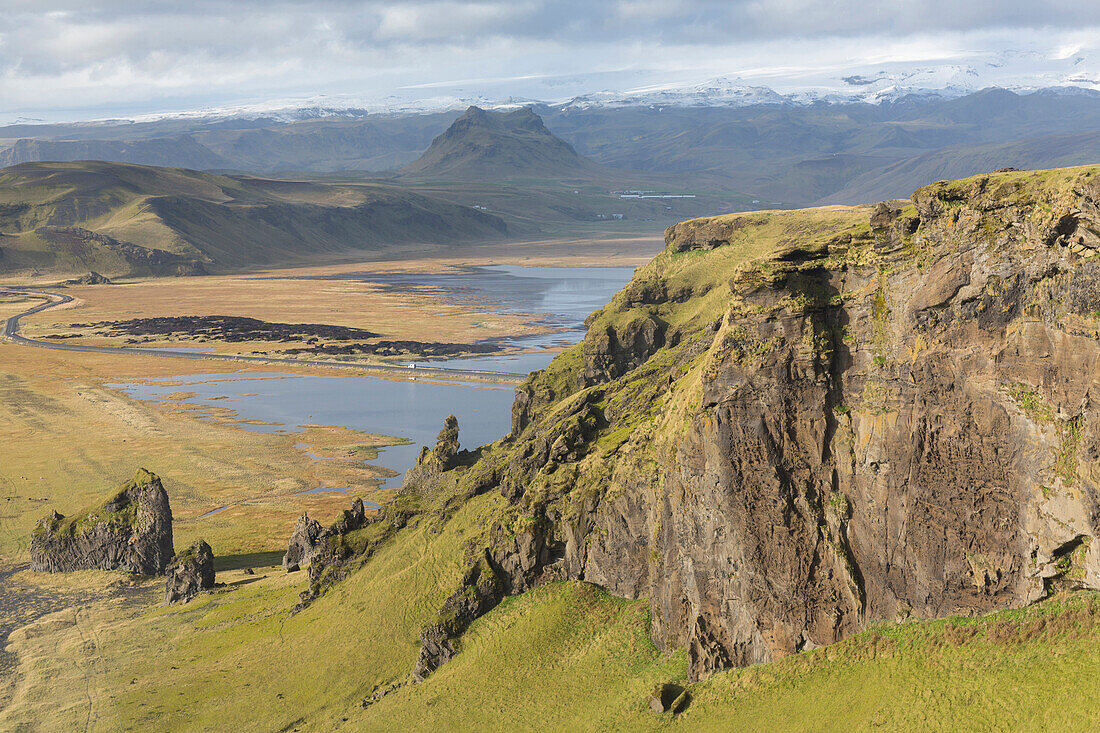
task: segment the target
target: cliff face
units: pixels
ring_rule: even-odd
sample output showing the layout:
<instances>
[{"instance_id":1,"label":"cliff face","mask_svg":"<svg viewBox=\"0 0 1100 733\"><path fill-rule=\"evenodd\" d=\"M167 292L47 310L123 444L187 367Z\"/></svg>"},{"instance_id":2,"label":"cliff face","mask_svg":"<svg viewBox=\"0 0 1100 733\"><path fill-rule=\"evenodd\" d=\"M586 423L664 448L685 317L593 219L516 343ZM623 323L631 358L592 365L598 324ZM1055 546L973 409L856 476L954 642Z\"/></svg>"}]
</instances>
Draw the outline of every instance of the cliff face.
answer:
<instances>
[{"instance_id":1,"label":"cliff face","mask_svg":"<svg viewBox=\"0 0 1100 733\"><path fill-rule=\"evenodd\" d=\"M35 571L62 572L91 569L121 570L148 575L163 575L173 556L172 517L167 495L158 476L140 468L133 478L121 487L114 496L99 506L87 509L67 518L54 511L42 519L31 536L31 569Z\"/></svg>"},{"instance_id":2,"label":"cliff face","mask_svg":"<svg viewBox=\"0 0 1100 733\"><path fill-rule=\"evenodd\" d=\"M466 496L497 488L507 501L484 544L507 593L519 592L543 580L579 577L625 597L651 599L654 640L664 648L687 647L693 678L723 667L763 662L841 639L880 619L968 614L1027 604L1062 586L1100 587L1100 416L1095 385L1100 356L1100 168L1031 173L1007 172L925 187L908 202L732 216L686 222L667 230L667 248L589 322L588 338L519 388L511 433L455 477Z\"/></svg>"},{"instance_id":3,"label":"cliff face","mask_svg":"<svg viewBox=\"0 0 1100 733\"><path fill-rule=\"evenodd\" d=\"M908 207L879 206L849 244L838 240L819 253L790 253L774 272L741 272L731 284L731 305L700 377L700 402L687 411L687 429L670 450L674 460L662 465L665 488L649 511L662 528L655 539L661 554L651 588L658 639L688 646L694 673L767 660L842 638L876 619L973 613L1038 601L1055 581L1100 586L1100 554L1091 545L1098 529L1096 405L1100 279L1092 256L1097 245L1099 181L1086 174L1071 181L1029 181L1028 175L987 178L921 189ZM701 240L674 230L671 238L690 249Z\"/></svg>"}]
</instances>

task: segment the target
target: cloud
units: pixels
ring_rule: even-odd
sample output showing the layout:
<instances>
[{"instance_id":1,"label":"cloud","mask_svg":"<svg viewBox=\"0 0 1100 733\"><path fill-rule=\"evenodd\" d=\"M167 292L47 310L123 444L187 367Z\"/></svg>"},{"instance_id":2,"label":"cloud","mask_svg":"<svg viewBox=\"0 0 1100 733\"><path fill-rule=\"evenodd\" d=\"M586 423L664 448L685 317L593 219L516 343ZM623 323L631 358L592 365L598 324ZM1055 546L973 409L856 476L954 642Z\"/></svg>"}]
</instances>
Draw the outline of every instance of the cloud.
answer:
<instances>
[{"instance_id":1,"label":"cloud","mask_svg":"<svg viewBox=\"0 0 1100 733\"><path fill-rule=\"evenodd\" d=\"M463 80L498 79L607 78L606 74L675 73L702 70L782 81L804 79L818 69L909 60L942 62L1017 49L1055 59L1095 52L1100 6L1095 0L697 0L401 0L317 0L307 3L284 0L135 0L126 3L97 0L5 0L0 7L0 98L8 108L28 111L117 105L134 107L312 93L380 94L400 87ZM537 88L526 82L514 85L514 94Z\"/></svg>"}]
</instances>

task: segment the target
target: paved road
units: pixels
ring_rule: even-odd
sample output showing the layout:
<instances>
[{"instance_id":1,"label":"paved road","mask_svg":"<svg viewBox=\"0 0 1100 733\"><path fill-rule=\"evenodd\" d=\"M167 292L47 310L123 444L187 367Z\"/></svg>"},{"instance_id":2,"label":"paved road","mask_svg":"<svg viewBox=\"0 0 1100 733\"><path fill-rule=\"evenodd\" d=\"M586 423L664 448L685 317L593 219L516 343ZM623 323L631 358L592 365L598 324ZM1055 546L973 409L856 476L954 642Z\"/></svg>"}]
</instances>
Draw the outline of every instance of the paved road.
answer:
<instances>
[{"instance_id":1,"label":"paved road","mask_svg":"<svg viewBox=\"0 0 1100 733\"><path fill-rule=\"evenodd\" d=\"M72 297L62 293L26 290L15 288L3 288L0 292L15 293L43 298L45 302L28 310L7 319L2 336L4 340L23 345L63 351L127 354L185 359L278 365L351 369L394 376L419 377L431 379L471 379L519 384L527 375L506 372L452 369L433 367L411 367L383 364L366 364L259 356L240 356L177 351L169 349L152 349L132 347L109 347L39 341L20 336L18 332L20 319L72 301Z\"/></svg>"}]
</instances>

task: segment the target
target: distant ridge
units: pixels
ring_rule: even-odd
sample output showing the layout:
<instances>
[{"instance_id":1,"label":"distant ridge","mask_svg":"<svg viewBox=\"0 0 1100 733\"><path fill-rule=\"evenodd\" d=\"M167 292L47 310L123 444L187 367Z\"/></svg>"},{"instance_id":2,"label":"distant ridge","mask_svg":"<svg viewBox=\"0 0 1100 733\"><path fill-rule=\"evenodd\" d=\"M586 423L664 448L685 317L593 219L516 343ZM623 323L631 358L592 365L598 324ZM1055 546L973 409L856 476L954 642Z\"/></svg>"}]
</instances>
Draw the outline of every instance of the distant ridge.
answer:
<instances>
[{"instance_id":1,"label":"distant ridge","mask_svg":"<svg viewBox=\"0 0 1100 733\"><path fill-rule=\"evenodd\" d=\"M183 169L94 161L25 163L0 170L0 273L42 270L67 274L95 270L108 276L197 274L258 265L311 262L336 254L410 244L445 244L496 239L506 235L507 225L496 216L393 186L374 184L338 184L215 175Z\"/></svg>"},{"instance_id":2,"label":"distant ridge","mask_svg":"<svg viewBox=\"0 0 1100 733\"><path fill-rule=\"evenodd\" d=\"M545 126L541 118L529 107L506 112L493 112L472 105L443 133L435 138L426 152L402 170L405 175L462 180L471 180L488 177L500 178L533 177L544 178L586 176L599 172L599 166L578 154L570 144L552 134Z\"/></svg>"},{"instance_id":3,"label":"distant ridge","mask_svg":"<svg viewBox=\"0 0 1100 733\"><path fill-rule=\"evenodd\" d=\"M874 201L906 194L922 184L1002 167L1040 168L1095 162L1089 137L1100 130L1100 91L1064 86L1028 92L991 87L957 97L941 88L933 94L917 93L940 77L852 76L848 83L881 104L779 101L768 88L743 86L733 78L685 89L649 88L626 94L603 93L566 103L519 109L514 99L485 111L490 103L473 100L477 108L428 114L348 116L284 121L277 119L168 119L155 122L0 126L0 164L39 160L115 160L152 165L279 176L330 173L366 179L360 172L373 172L386 179L406 165L406 181L474 182L508 180L523 185L536 181L593 182L610 191L622 187L623 171L658 177L644 187L743 191L756 206L798 206L830 201ZM1041 137L1083 135L1082 145L1045 141ZM960 163L937 162L935 150ZM1025 156L991 149L1004 144ZM461 203L485 205L481 195ZM574 200L554 204L576 209ZM581 218L597 214L587 206ZM335 113L315 108L307 114Z\"/></svg>"},{"instance_id":4,"label":"distant ridge","mask_svg":"<svg viewBox=\"0 0 1100 733\"><path fill-rule=\"evenodd\" d=\"M823 198L818 204L849 204L870 201L876 198L905 198L908 191L932 181L959 179L1007 167L1036 171L1050 165L1065 167L1095 164L1100 158L1100 131L1093 131L1036 137L999 143L960 145L939 149L872 170L851 180L845 187Z\"/></svg>"}]
</instances>

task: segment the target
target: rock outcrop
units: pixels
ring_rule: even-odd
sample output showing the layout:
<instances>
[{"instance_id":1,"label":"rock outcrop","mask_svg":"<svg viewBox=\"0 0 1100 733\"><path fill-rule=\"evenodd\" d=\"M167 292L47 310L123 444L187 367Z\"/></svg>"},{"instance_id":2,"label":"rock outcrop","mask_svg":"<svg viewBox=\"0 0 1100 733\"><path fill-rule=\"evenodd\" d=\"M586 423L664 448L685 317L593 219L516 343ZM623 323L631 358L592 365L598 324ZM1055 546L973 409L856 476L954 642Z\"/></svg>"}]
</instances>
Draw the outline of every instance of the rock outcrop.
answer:
<instances>
[{"instance_id":1,"label":"rock outcrop","mask_svg":"<svg viewBox=\"0 0 1100 733\"><path fill-rule=\"evenodd\" d=\"M327 528L304 514L298 519L283 561L284 568L289 572L295 572L308 563L309 587L300 593L298 611L323 594L332 584L341 580L353 569L370 557L376 547L405 525L409 517L415 514L416 510L407 508L406 503L398 499L367 515L362 498L356 498L350 509L343 510Z\"/></svg>"},{"instance_id":2,"label":"rock outcrop","mask_svg":"<svg viewBox=\"0 0 1100 733\"><path fill-rule=\"evenodd\" d=\"M288 549L282 561L283 568L288 572L293 572L299 570L301 566L309 564L318 547L325 530L319 522L308 517L305 512L297 520L288 543Z\"/></svg>"},{"instance_id":3,"label":"rock outcrop","mask_svg":"<svg viewBox=\"0 0 1100 733\"><path fill-rule=\"evenodd\" d=\"M456 654L452 641L465 630L472 621L495 606L505 595L505 587L486 554L467 570L461 588L449 597L442 607L436 622L423 629L421 635L422 648L412 674L414 680L420 682Z\"/></svg>"},{"instance_id":4,"label":"rock outcrop","mask_svg":"<svg viewBox=\"0 0 1100 733\"><path fill-rule=\"evenodd\" d=\"M193 544L186 550L176 555L168 566L164 605L172 605L178 603L186 603L193 599L199 592L213 588L215 583L214 557L210 546L202 539Z\"/></svg>"},{"instance_id":5,"label":"rock outcrop","mask_svg":"<svg viewBox=\"0 0 1100 733\"><path fill-rule=\"evenodd\" d=\"M660 713L670 712L675 715L683 711L690 702L690 694L681 686L668 683L662 683L657 685L650 695L649 702L650 708L653 712Z\"/></svg>"},{"instance_id":6,"label":"rock outcrop","mask_svg":"<svg viewBox=\"0 0 1100 733\"><path fill-rule=\"evenodd\" d=\"M453 468L461 462L468 461L471 457L468 451L460 451L459 432L459 425L456 417L452 414L446 418L433 448L422 446L421 450L416 463L407 473L403 483L415 484Z\"/></svg>"},{"instance_id":7,"label":"rock outcrop","mask_svg":"<svg viewBox=\"0 0 1100 733\"><path fill-rule=\"evenodd\" d=\"M505 593L517 593L549 579L582 579L651 604L653 638L663 649L686 648L693 680L720 668L764 662L842 639L879 620L979 613L1031 603L1060 587L1100 587L1100 256L1100 168L1039 172L1006 172L924 187L908 202L718 217L670 227L666 249L602 310L589 318L589 337L518 388L511 436L480 451L478 460L405 490L470 498L495 488L507 500L482 538L487 565ZM451 654L450 631L437 623L426 630L418 670L434 668Z\"/></svg>"},{"instance_id":8,"label":"rock outcrop","mask_svg":"<svg viewBox=\"0 0 1100 733\"><path fill-rule=\"evenodd\" d=\"M66 284L83 285L97 285L112 284L110 279L93 270L80 277L66 281Z\"/></svg>"},{"instance_id":9,"label":"rock outcrop","mask_svg":"<svg viewBox=\"0 0 1100 733\"><path fill-rule=\"evenodd\" d=\"M158 476L140 468L132 479L123 485L112 497L101 505L81 511L68 518L54 511L41 520L31 536L31 569L37 571L62 572L91 569L121 570L148 575L158 575L164 573L173 555L172 516L167 495Z\"/></svg>"}]
</instances>

